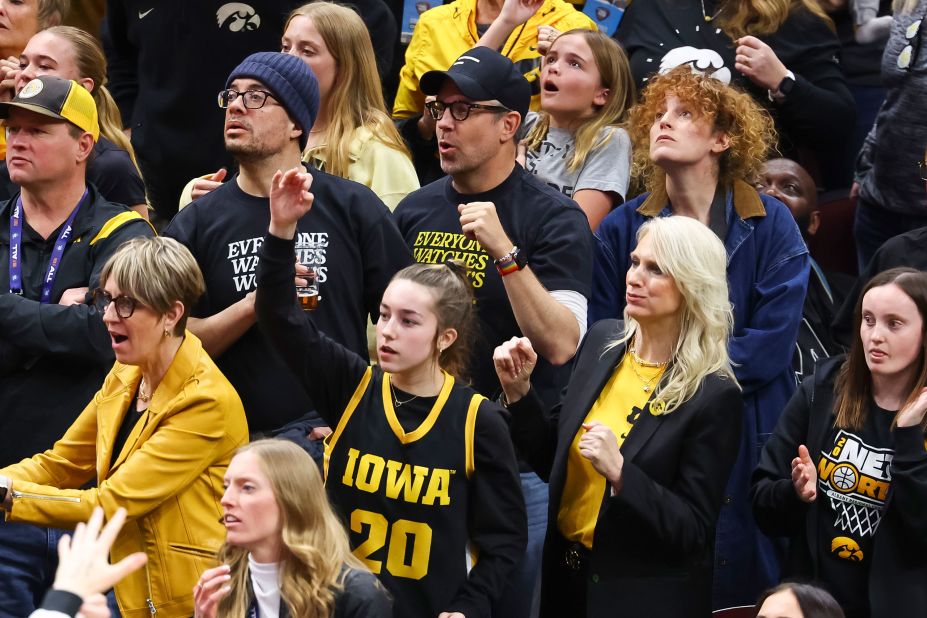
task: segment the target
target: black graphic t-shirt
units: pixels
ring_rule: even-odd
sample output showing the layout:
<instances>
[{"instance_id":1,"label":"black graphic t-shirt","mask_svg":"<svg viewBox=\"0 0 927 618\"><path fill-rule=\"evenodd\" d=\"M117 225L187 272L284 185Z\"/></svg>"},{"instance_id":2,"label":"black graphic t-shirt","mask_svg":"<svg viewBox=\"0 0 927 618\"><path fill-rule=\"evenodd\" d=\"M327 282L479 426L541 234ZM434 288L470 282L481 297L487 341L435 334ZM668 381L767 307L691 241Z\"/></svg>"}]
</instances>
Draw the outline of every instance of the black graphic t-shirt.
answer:
<instances>
[{"instance_id":1,"label":"black graphic t-shirt","mask_svg":"<svg viewBox=\"0 0 927 618\"><path fill-rule=\"evenodd\" d=\"M301 262L316 267L320 301L313 317L322 331L357 354L367 358L366 327L370 315L378 315L381 296L393 274L412 261L385 205L365 186L312 169L314 201L312 209L298 224L298 243ZM255 279L260 250L270 222L268 199L243 193L234 178L178 213L163 233L184 243L196 257L205 279L207 291L192 312L192 317L207 318L229 307L257 287ZM251 432L274 430L314 409L307 394L255 324L215 361L242 398Z\"/></svg>"},{"instance_id":2,"label":"black graphic t-shirt","mask_svg":"<svg viewBox=\"0 0 927 618\"><path fill-rule=\"evenodd\" d=\"M484 193L467 195L456 192L449 177L436 181L409 195L397 207L395 214L397 224L416 261L423 263L444 263L450 260L461 260L466 266L476 299L480 333L473 346L471 372L474 388L488 397L494 397L500 389L491 358L494 348L514 336L522 336L502 281L490 257L477 241L468 239L461 231L458 205L478 201L493 202L504 230L512 242L526 253L531 271L548 291L561 290L575 291L588 298L590 291L592 260L592 236L585 215L573 201L538 180L517 164L509 176L502 184ZM556 402L567 375L565 368L556 368L540 358L531 382L550 406Z\"/></svg>"},{"instance_id":3,"label":"black graphic t-shirt","mask_svg":"<svg viewBox=\"0 0 927 618\"><path fill-rule=\"evenodd\" d=\"M878 407L872 403L866 422L861 431L833 428L818 461L818 498L823 508L819 523L820 580L828 583L831 591L844 609L848 618L869 615L868 582L873 540L885 510L891 487L891 466L894 456L894 442L891 426L895 413Z\"/></svg>"}]
</instances>

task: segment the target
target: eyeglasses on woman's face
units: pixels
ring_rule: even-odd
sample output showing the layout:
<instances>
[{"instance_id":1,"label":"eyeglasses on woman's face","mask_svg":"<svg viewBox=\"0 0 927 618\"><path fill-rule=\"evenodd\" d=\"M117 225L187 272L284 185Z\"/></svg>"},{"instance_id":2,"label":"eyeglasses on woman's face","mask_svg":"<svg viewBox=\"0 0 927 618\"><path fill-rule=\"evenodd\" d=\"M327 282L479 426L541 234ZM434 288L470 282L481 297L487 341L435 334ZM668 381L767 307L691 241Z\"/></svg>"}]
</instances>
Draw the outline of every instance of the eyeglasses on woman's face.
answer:
<instances>
[{"instance_id":1,"label":"eyeglasses on woman's face","mask_svg":"<svg viewBox=\"0 0 927 618\"><path fill-rule=\"evenodd\" d=\"M123 319L128 319L133 315L137 307L144 305L135 298L121 294L115 297L102 288L97 288L91 293L92 304L97 310L102 317L111 303L114 305L117 316Z\"/></svg>"}]
</instances>

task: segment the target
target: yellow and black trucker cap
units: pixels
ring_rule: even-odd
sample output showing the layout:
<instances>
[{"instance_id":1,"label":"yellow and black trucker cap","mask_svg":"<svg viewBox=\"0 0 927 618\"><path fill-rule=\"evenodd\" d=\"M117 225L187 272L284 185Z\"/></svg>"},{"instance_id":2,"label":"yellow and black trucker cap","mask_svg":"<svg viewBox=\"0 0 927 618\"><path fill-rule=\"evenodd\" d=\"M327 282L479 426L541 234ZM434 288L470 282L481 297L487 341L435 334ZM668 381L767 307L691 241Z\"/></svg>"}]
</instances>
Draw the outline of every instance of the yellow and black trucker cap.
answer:
<instances>
[{"instance_id":1,"label":"yellow and black trucker cap","mask_svg":"<svg viewBox=\"0 0 927 618\"><path fill-rule=\"evenodd\" d=\"M0 118L8 118L10 107L17 107L50 117L68 121L84 131L92 134L95 142L99 139L99 125L96 105L90 93L83 87L74 81L52 76L41 76L33 79L9 102L0 102Z\"/></svg>"}]
</instances>

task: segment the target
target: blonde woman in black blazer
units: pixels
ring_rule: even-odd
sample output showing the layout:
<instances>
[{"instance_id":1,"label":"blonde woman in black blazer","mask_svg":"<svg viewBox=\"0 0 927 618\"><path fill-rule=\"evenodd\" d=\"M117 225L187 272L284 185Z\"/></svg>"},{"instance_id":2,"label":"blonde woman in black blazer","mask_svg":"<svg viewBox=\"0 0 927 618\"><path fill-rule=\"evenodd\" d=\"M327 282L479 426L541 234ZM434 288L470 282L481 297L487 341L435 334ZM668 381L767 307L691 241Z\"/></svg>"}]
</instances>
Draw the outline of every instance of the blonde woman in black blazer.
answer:
<instances>
[{"instance_id":1,"label":"blonde woman in black blazer","mask_svg":"<svg viewBox=\"0 0 927 618\"><path fill-rule=\"evenodd\" d=\"M536 472L550 483L549 521L543 561L542 617L585 616L705 617L711 613L711 571L715 526L727 478L737 455L742 421L741 392L732 372L726 346L732 324L726 279L726 255L721 241L704 225L685 216L652 219L640 229L627 276L627 305L623 321L604 320L591 327L578 351L570 381L558 406L546 412L528 381L537 358L527 338L515 338L495 350L494 361L511 415L513 439Z\"/></svg>"}]
</instances>

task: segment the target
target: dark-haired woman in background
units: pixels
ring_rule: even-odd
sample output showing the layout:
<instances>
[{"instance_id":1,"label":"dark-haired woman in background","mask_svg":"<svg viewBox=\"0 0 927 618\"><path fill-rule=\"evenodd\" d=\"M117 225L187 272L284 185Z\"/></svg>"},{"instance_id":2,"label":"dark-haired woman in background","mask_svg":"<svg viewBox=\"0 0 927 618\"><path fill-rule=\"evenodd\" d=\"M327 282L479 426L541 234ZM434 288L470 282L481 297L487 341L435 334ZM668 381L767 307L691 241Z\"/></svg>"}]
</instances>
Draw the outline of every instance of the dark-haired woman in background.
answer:
<instances>
[{"instance_id":1,"label":"dark-haired woman in background","mask_svg":"<svg viewBox=\"0 0 927 618\"><path fill-rule=\"evenodd\" d=\"M785 576L819 580L838 600L849 618L886 618L927 615L927 450L925 446L925 414L927 410L927 336L927 274L908 268L895 268L873 277L864 290L856 310L856 336L848 356L832 358L821 364L790 401L763 452L752 484L753 507L758 523L767 534L789 537L789 557L783 568Z\"/></svg>"},{"instance_id":2,"label":"dark-haired woman in background","mask_svg":"<svg viewBox=\"0 0 927 618\"><path fill-rule=\"evenodd\" d=\"M835 599L826 591L818 587L808 584L786 582L765 592L758 601L756 618L845 618L845 614Z\"/></svg>"}]
</instances>

